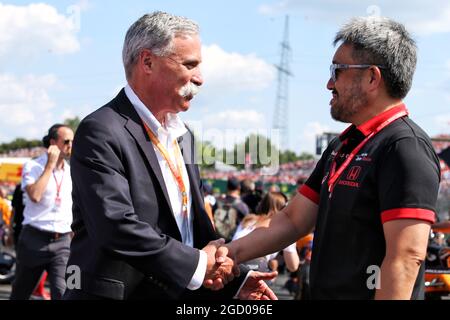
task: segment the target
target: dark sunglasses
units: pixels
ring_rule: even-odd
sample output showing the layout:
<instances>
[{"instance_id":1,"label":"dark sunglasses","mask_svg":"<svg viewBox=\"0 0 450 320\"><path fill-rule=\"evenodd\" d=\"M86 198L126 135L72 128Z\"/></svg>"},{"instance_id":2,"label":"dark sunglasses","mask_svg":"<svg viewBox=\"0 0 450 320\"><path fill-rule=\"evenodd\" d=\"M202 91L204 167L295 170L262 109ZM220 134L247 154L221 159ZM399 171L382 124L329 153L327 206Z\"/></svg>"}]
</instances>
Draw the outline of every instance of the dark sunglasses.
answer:
<instances>
[{"instance_id":1,"label":"dark sunglasses","mask_svg":"<svg viewBox=\"0 0 450 320\"><path fill-rule=\"evenodd\" d=\"M377 67L381 69L385 69L387 67L380 65L360 64L331 64L330 67L330 77L333 82L336 82L337 78L337 71L341 69L365 69L373 67Z\"/></svg>"},{"instance_id":2,"label":"dark sunglasses","mask_svg":"<svg viewBox=\"0 0 450 320\"><path fill-rule=\"evenodd\" d=\"M68 145L74 141L70 139L65 139L67 140L63 140L64 145Z\"/></svg>"}]
</instances>

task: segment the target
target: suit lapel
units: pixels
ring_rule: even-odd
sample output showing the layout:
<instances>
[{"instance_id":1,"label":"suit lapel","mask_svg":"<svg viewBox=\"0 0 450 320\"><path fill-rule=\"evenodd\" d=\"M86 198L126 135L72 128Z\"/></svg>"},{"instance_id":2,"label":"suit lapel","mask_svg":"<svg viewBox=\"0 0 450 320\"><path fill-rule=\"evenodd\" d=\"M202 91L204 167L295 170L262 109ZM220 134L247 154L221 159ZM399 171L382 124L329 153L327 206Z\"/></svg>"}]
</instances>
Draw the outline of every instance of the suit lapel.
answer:
<instances>
[{"instance_id":1,"label":"suit lapel","mask_svg":"<svg viewBox=\"0 0 450 320\"><path fill-rule=\"evenodd\" d=\"M191 212L193 216L194 238L194 247L201 249L211 240L217 238L216 234L207 214L204 209L203 195L201 191L201 187L199 185L199 177L197 169L194 146L196 145L192 142L193 135L189 132L178 139L178 141L185 163L187 172L189 177L190 187L192 198L192 208Z\"/></svg>"},{"instance_id":2,"label":"suit lapel","mask_svg":"<svg viewBox=\"0 0 450 320\"><path fill-rule=\"evenodd\" d=\"M163 192L165 199L169 205L173 217L174 215L172 209L170 200L159 163L156 154L154 150L153 145L146 133L140 118L131 103L126 96L124 89L120 94L123 99L122 103L118 103L121 114L127 118L127 123L126 121L125 127L134 138L139 146L143 152L155 175Z\"/></svg>"}]
</instances>

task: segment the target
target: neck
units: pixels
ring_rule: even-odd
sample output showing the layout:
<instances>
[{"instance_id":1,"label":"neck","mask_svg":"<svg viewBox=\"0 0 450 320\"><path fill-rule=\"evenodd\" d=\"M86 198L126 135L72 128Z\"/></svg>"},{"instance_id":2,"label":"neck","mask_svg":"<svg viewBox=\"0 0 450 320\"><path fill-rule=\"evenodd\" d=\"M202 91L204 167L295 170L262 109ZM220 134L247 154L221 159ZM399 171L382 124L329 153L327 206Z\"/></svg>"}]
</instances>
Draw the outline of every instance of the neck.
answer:
<instances>
[{"instance_id":1,"label":"neck","mask_svg":"<svg viewBox=\"0 0 450 320\"><path fill-rule=\"evenodd\" d=\"M161 125L164 126L166 121L167 112L162 111L158 106L158 105L153 96L154 95L148 94L149 90L146 90L139 85L139 81L134 81L130 80L127 82L137 96L151 113L152 113Z\"/></svg>"},{"instance_id":2,"label":"neck","mask_svg":"<svg viewBox=\"0 0 450 320\"><path fill-rule=\"evenodd\" d=\"M58 170L60 170L64 168L64 158L62 157L60 157L57 162L56 165L55 169L56 168Z\"/></svg>"},{"instance_id":3,"label":"neck","mask_svg":"<svg viewBox=\"0 0 450 320\"><path fill-rule=\"evenodd\" d=\"M354 120L352 120L352 124L356 126L358 126L373 118L382 113L402 103L402 99L387 99L389 100L381 101L372 105L367 106L364 110L366 112L362 112L356 115L355 116Z\"/></svg>"},{"instance_id":4,"label":"neck","mask_svg":"<svg viewBox=\"0 0 450 320\"><path fill-rule=\"evenodd\" d=\"M153 113L155 117L163 127L165 126L167 113L163 113L163 112L156 114L152 112Z\"/></svg>"}]
</instances>

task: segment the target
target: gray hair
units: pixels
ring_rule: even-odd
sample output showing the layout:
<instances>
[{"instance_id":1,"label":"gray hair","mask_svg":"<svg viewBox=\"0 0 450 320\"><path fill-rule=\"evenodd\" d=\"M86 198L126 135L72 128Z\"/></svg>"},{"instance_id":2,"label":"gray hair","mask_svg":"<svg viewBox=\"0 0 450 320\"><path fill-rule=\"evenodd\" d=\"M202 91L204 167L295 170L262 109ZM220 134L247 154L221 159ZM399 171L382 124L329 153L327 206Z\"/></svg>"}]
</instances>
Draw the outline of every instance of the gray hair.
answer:
<instances>
[{"instance_id":1,"label":"gray hair","mask_svg":"<svg viewBox=\"0 0 450 320\"><path fill-rule=\"evenodd\" d=\"M386 69L380 69L385 82L388 94L392 97L403 99L410 90L417 60L417 56L416 52L417 48L415 42L402 24L386 18L380 17L358 17L353 19L342 27L336 35L334 41L334 45L340 42L352 45L354 50L353 58L359 63L383 65Z\"/></svg>"},{"instance_id":2,"label":"gray hair","mask_svg":"<svg viewBox=\"0 0 450 320\"><path fill-rule=\"evenodd\" d=\"M123 48L122 57L127 79L131 76L132 68L135 64L139 55L143 49L148 49L158 56L162 56L170 54L172 50L173 40L176 36L195 35L199 34L199 26L193 21L184 17L172 15L161 11L157 11L153 13L144 15L129 28L126 35Z\"/></svg>"}]
</instances>

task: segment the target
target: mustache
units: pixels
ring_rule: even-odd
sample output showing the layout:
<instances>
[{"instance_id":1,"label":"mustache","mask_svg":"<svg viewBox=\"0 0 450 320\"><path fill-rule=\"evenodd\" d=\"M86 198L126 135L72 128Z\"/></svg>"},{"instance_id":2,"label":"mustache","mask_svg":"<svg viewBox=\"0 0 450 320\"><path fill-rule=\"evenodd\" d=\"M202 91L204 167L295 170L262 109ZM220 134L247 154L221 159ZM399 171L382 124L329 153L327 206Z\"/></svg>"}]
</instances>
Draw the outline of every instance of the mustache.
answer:
<instances>
[{"instance_id":1,"label":"mustache","mask_svg":"<svg viewBox=\"0 0 450 320\"><path fill-rule=\"evenodd\" d=\"M178 90L181 97L185 98L190 96L193 97L200 92L200 87L197 85L191 82L190 82Z\"/></svg>"}]
</instances>

